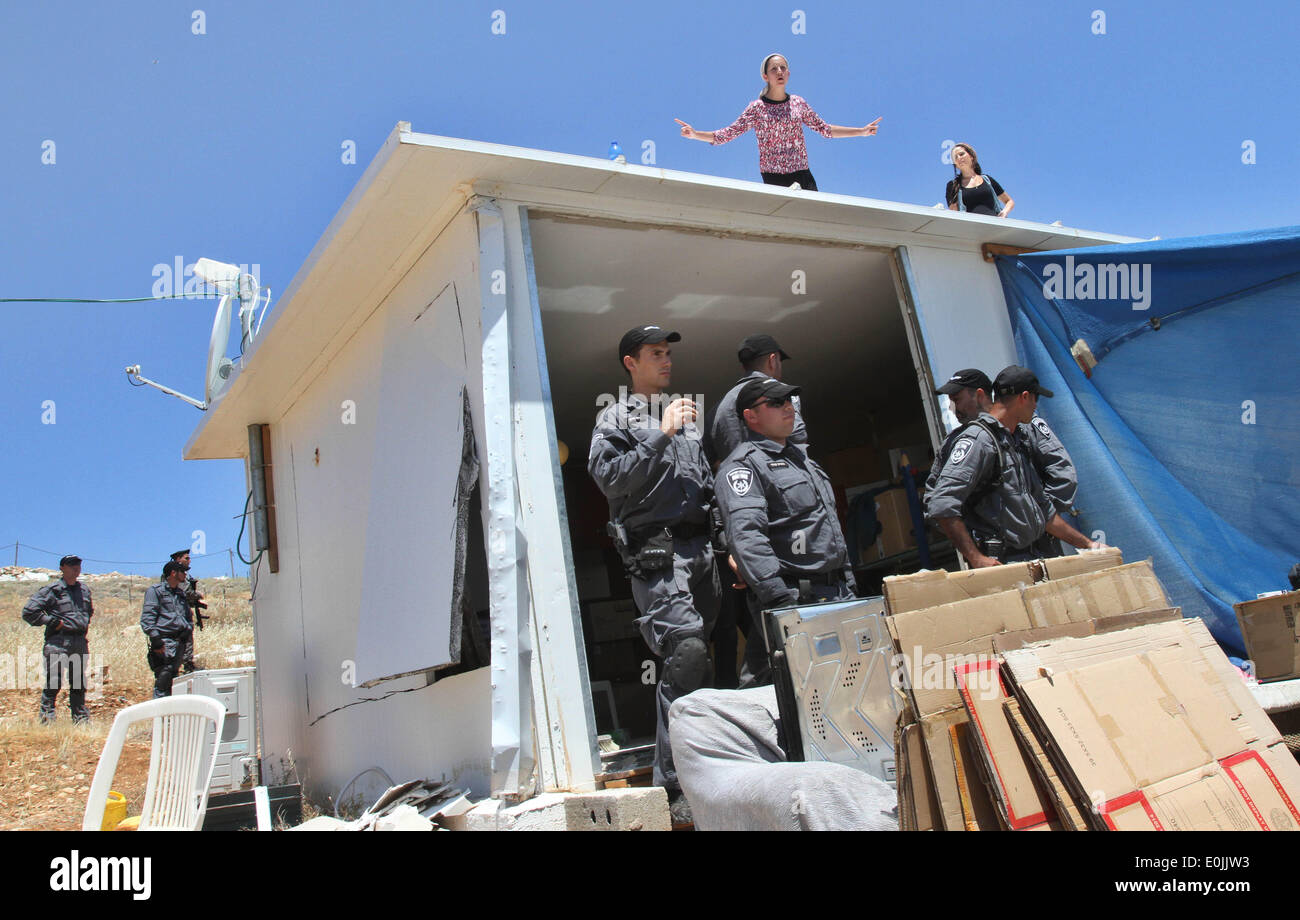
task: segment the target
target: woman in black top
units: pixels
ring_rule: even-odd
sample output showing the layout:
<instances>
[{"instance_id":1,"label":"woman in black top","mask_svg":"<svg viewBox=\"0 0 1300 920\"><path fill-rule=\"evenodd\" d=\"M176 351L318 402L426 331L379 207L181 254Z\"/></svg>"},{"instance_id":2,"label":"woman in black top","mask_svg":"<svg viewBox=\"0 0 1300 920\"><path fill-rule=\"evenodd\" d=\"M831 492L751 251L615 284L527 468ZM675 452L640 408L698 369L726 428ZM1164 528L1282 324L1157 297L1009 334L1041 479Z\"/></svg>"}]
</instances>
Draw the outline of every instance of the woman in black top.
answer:
<instances>
[{"instance_id":1,"label":"woman in black top","mask_svg":"<svg viewBox=\"0 0 1300 920\"><path fill-rule=\"evenodd\" d=\"M945 198L949 209L990 216L1007 217L1013 208L1015 203L996 180L983 174L974 149L967 144L959 143L954 146L952 153L955 177L947 183Z\"/></svg>"}]
</instances>

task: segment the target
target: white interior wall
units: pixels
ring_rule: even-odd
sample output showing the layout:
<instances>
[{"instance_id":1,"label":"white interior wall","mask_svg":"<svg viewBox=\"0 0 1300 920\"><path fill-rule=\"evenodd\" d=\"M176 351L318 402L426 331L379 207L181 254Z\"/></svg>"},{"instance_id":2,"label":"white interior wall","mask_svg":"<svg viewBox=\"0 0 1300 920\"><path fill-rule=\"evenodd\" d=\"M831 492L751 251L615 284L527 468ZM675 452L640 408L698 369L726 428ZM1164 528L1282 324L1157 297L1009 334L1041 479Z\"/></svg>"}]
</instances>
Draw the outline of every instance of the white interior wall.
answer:
<instances>
[{"instance_id":1,"label":"white interior wall","mask_svg":"<svg viewBox=\"0 0 1300 920\"><path fill-rule=\"evenodd\" d=\"M530 223L557 432L578 459L585 458L600 399L616 395L628 380L616 361L617 342L628 327L655 321L680 332L683 340L673 346L672 393L692 394L707 414L743 373L737 358L739 342L753 332L773 334L792 359L783 367L785 380L803 387L804 412L817 456L865 442L875 433L893 430L922 413L916 379L888 251L783 240L723 238L718 235L532 215Z\"/></svg>"},{"instance_id":2,"label":"white interior wall","mask_svg":"<svg viewBox=\"0 0 1300 920\"><path fill-rule=\"evenodd\" d=\"M399 418L401 413L380 413L380 369L385 361L385 327L390 311L416 312L454 280L471 346L479 341L479 302L474 277L477 245L472 216L459 216L400 282L339 355L304 392L282 419L271 420L281 571L273 577L262 567L255 604L263 719L264 766L278 782L290 757L312 796L335 795L344 782L366 767L378 764L396 780L447 777L483 796L488 792L491 713L488 669L481 669L427 686L423 674L389 681L365 690L344 683L346 662L355 660L375 452L385 443L390 449L401 440L378 430L379 418ZM410 565L410 603L437 603L425 594L419 558ZM481 383L470 380L471 402L481 426ZM344 400L355 402L355 424L343 424ZM427 394L410 391L410 411L418 411ZM384 784L371 776L362 783L363 797ZM459 453L459 439L449 439L447 447ZM409 642L397 629L390 641ZM362 702L404 689L381 701Z\"/></svg>"}]
</instances>

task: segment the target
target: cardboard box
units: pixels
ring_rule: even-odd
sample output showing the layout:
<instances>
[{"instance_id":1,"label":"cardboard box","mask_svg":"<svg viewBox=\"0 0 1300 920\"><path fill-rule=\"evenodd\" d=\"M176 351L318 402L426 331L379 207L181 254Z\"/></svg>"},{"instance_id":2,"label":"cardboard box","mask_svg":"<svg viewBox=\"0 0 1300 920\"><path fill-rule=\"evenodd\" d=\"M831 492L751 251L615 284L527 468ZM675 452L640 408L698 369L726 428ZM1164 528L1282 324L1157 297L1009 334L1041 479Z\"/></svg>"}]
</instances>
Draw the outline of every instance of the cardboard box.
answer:
<instances>
[{"instance_id":1,"label":"cardboard box","mask_svg":"<svg viewBox=\"0 0 1300 920\"><path fill-rule=\"evenodd\" d=\"M887 612L893 616L1011 590L1023 584L1033 584L1036 580L1029 563L1015 563L1009 565L957 572L949 572L942 570L924 570L911 574L885 577L882 588Z\"/></svg>"},{"instance_id":2,"label":"cardboard box","mask_svg":"<svg viewBox=\"0 0 1300 920\"><path fill-rule=\"evenodd\" d=\"M1235 604L1234 608L1249 658L1253 662L1255 678L1262 682L1300 678L1300 631L1297 627L1297 615L1300 611L1300 590Z\"/></svg>"},{"instance_id":3,"label":"cardboard box","mask_svg":"<svg viewBox=\"0 0 1300 920\"><path fill-rule=\"evenodd\" d=\"M1030 586L1023 591L1024 601L1034 626L1049 626L1100 618L1133 611L1166 608L1171 605L1148 560L1132 564L1065 578L1046 581Z\"/></svg>"},{"instance_id":4,"label":"cardboard box","mask_svg":"<svg viewBox=\"0 0 1300 920\"><path fill-rule=\"evenodd\" d=\"M1004 702L1003 709L1016 740L1024 753L1042 787L1046 788L1057 817L1053 829L1072 831L1091 830L1084 815L1085 811L1069 792L1035 736L1024 719L1017 700L1011 698Z\"/></svg>"},{"instance_id":5,"label":"cardboard box","mask_svg":"<svg viewBox=\"0 0 1300 920\"><path fill-rule=\"evenodd\" d=\"M954 831L965 830L965 820L962 808L956 765L952 755L950 732L951 727L970 721L964 709L957 708L922 718L920 722L922 739L938 809L938 823L943 830Z\"/></svg>"},{"instance_id":6,"label":"cardboard box","mask_svg":"<svg viewBox=\"0 0 1300 920\"><path fill-rule=\"evenodd\" d=\"M892 576L885 579L883 589L887 610L894 615L1033 584L1047 578L1057 579L1071 577L1123 565L1120 549L1109 547L1105 549L1085 551L1073 556L1045 560L1043 564L1015 563L983 569L954 572L927 570L908 575Z\"/></svg>"},{"instance_id":7,"label":"cardboard box","mask_svg":"<svg viewBox=\"0 0 1300 920\"><path fill-rule=\"evenodd\" d=\"M913 722L906 725L900 724L896 733L897 780L900 806L900 830L934 831L940 827L939 804L930 775L930 770L924 747L920 723Z\"/></svg>"},{"instance_id":8,"label":"cardboard box","mask_svg":"<svg viewBox=\"0 0 1300 920\"><path fill-rule=\"evenodd\" d=\"M963 706L955 675L956 667L983 659L991 661L993 654L992 637L999 633L1030 628L1031 624L1018 591L1009 591L916 611L888 618L887 623L901 659L904 683L916 712L922 717Z\"/></svg>"},{"instance_id":9,"label":"cardboard box","mask_svg":"<svg viewBox=\"0 0 1300 920\"><path fill-rule=\"evenodd\" d=\"M876 495L876 517L881 526L879 539L884 556L896 555L917 546L917 541L907 496L905 489L899 488L889 490Z\"/></svg>"},{"instance_id":10,"label":"cardboard box","mask_svg":"<svg viewBox=\"0 0 1300 920\"><path fill-rule=\"evenodd\" d=\"M873 543L860 550L859 559L859 564L866 565L876 561L884 557L883 545L879 538Z\"/></svg>"},{"instance_id":11,"label":"cardboard box","mask_svg":"<svg viewBox=\"0 0 1300 920\"><path fill-rule=\"evenodd\" d=\"M994 661L998 636L1028 634L1037 627L1023 598L1027 588L969 597L960 601L887 617L886 622L898 653L910 704L919 718L944 830L964 830L968 816L963 812L958 780L959 766L954 760L949 728L970 722L955 674L961 665ZM1123 624L1130 613L1122 605L1135 597L1143 600L1146 596L1131 589L1134 584L1144 586L1154 578L1149 561L1062 579L1049 607L1055 616L1065 616L1076 631L1090 634L1098 627L1081 625L1091 616L1118 617ZM977 579L955 579L968 589L979 583ZM990 793L967 790L972 800ZM1161 615L1166 618L1177 614L1166 609Z\"/></svg>"},{"instance_id":12,"label":"cardboard box","mask_svg":"<svg viewBox=\"0 0 1300 920\"><path fill-rule=\"evenodd\" d=\"M1163 609L1170 607L1148 560L1019 589L981 596L888 617L886 621L900 657L905 681L916 712L921 717L963 705L954 676L954 667L994 656L994 637L998 634L1128 614L1144 608Z\"/></svg>"},{"instance_id":13,"label":"cardboard box","mask_svg":"<svg viewBox=\"0 0 1300 920\"><path fill-rule=\"evenodd\" d=\"M1225 707L1237 711L1236 724L1245 744L1273 745L1281 739L1277 728L1199 618L1176 618L1084 637L1068 637L1029 646L1017 651L1005 649L1003 674L1012 692L1019 695L1018 687L1023 682L1141 653L1175 646L1182 647L1190 657L1199 655L1219 677Z\"/></svg>"},{"instance_id":14,"label":"cardboard box","mask_svg":"<svg viewBox=\"0 0 1300 920\"><path fill-rule=\"evenodd\" d=\"M844 490L857 486L887 479L880 458L880 453L875 447L863 446L839 450L828 455L824 467L836 488Z\"/></svg>"},{"instance_id":15,"label":"cardboard box","mask_svg":"<svg viewBox=\"0 0 1300 920\"><path fill-rule=\"evenodd\" d=\"M1162 622L1084 638L1068 638L1006 653L1006 670L1025 716L1072 796L1087 808L1094 821L1109 829L1300 829L1300 769L1266 716L1199 619Z\"/></svg>"},{"instance_id":16,"label":"cardboard box","mask_svg":"<svg viewBox=\"0 0 1300 920\"><path fill-rule=\"evenodd\" d=\"M591 637L593 642L600 643L639 637L640 633L635 621L640 615L633 598L591 602L588 606L588 615L591 626Z\"/></svg>"},{"instance_id":17,"label":"cardboard box","mask_svg":"<svg viewBox=\"0 0 1300 920\"><path fill-rule=\"evenodd\" d=\"M1029 756L1020 748L1002 705L1012 698L999 677L1000 664L994 660L985 660L957 668L957 680L964 705L970 719L975 751L982 762L994 803L1003 822L1012 830L1031 829L1055 819L1055 809L1047 792L1035 775Z\"/></svg>"},{"instance_id":18,"label":"cardboard box","mask_svg":"<svg viewBox=\"0 0 1300 920\"><path fill-rule=\"evenodd\" d=\"M979 758L972 740L973 731L969 722L959 722L949 727L948 732L951 754L961 810L964 830L971 831L1003 829L988 789L988 779L979 774Z\"/></svg>"},{"instance_id":19,"label":"cardboard box","mask_svg":"<svg viewBox=\"0 0 1300 920\"><path fill-rule=\"evenodd\" d=\"M1180 608L1170 607L1115 615L1097 619L1006 633L993 637L994 651L999 655L1012 651L1032 646L1042 645L1052 640L1067 638L1080 638L1128 629L1145 624L1180 620L1182 615Z\"/></svg>"},{"instance_id":20,"label":"cardboard box","mask_svg":"<svg viewBox=\"0 0 1300 920\"><path fill-rule=\"evenodd\" d=\"M1080 575L1107 568L1123 565L1122 553L1118 547L1107 547L1097 550L1084 550L1072 555L1055 557L1043 560L1048 579L1058 579Z\"/></svg>"}]
</instances>

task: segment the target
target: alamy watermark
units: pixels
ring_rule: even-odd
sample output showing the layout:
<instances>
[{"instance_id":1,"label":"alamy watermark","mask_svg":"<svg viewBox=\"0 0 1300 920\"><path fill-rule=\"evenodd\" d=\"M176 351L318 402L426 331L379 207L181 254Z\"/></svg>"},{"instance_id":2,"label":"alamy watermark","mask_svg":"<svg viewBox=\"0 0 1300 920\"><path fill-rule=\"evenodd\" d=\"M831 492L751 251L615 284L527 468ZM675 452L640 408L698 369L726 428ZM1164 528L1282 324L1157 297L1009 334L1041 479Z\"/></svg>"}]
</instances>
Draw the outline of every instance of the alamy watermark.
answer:
<instances>
[{"instance_id":1,"label":"alamy watermark","mask_svg":"<svg viewBox=\"0 0 1300 920\"><path fill-rule=\"evenodd\" d=\"M1094 264L1086 262L1076 264L1074 256L1065 256L1064 264L1051 262L1044 267L1042 291L1045 298L1076 300L1131 300L1133 310L1144 311L1150 307L1152 300L1152 265L1148 263L1108 263Z\"/></svg>"},{"instance_id":2,"label":"alamy watermark","mask_svg":"<svg viewBox=\"0 0 1300 920\"><path fill-rule=\"evenodd\" d=\"M157 297L212 298L221 294L216 285L207 282L194 273L195 263L187 263L182 255L176 255L171 263L156 263L151 272L154 279L150 296ZM248 265L240 263L239 268L241 275L248 274L259 280L261 276L261 264Z\"/></svg>"},{"instance_id":3,"label":"alamy watermark","mask_svg":"<svg viewBox=\"0 0 1300 920\"><path fill-rule=\"evenodd\" d=\"M114 891L131 892L133 900L148 900L151 896L151 857L127 857L83 856L74 848L67 857L55 857L49 864L50 871L49 888L57 892Z\"/></svg>"},{"instance_id":4,"label":"alamy watermark","mask_svg":"<svg viewBox=\"0 0 1300 920\"><path fill-rule=\"evenodd\" d=\"M967 690L975 699L988 700L999 698L1003 692L995 657L985 655L924 653L918 645L911 655L896 654L891 657L892 683L895 688L901 690L910 688L913 692L937 690ZM960 681L956 673L959 667L965 671Z\"/></svg>"},{"instance_id":5,"label":"alamy watermark","mask_svg":"<svg viewBox=\"0 0 1300 920\"><path fill-rule=\"evenodd\" d=\"M60 652L49 656L48 661L51 668L58 670L61 676L60 689L85 689L88 701L102 699L109 668L102 653L77 654ZM32 649L21 645L15 652L0 653L0 690L44 690L47 686L47 659L41 648Z\"/></svg>"},{"instance_id":6,"label":"alamy watermark","mask_svg":"<svg viewBox=\"0 0 1300 920\"><path fill-rule=\"evenodd\" d=\"M619 412L611 427L627 430L641 430L656 429L660 427L666 410L677 400L686 399L694 403L693 417L685 421L678 432L694 441L703 437L702 423L705 416L705 403L703 394L656 393L647 397L630 394L626 386L621 386L617 393L603 393L596 397L596 407L602 411L615 404L626 404L626 412Z\"/></svg>"}]
</instances>

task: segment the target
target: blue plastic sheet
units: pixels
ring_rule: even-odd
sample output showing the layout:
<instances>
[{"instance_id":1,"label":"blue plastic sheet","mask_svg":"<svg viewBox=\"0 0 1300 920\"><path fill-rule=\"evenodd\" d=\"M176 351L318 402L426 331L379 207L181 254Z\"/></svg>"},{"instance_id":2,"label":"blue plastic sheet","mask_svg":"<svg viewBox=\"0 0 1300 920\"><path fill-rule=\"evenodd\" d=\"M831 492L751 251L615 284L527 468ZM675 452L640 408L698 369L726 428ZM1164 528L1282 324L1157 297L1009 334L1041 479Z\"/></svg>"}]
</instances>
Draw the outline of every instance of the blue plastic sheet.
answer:
<instances>
[{"instance_id":1,"label":"blue plastic sheet","mask_svg":"<svg viewBox=\"0 0 1300 920\"><path fill-rule=\"evenodd\" d=\"M1086 533L1100 532L1131 561L1150 557L1171 598L1189 616L1201 616L1217 640L1231 651L1245 651L1231 604L1288 586L1286 576L1300 552L1300 226L1275 230L999 257L998 265L1021 363L1033 369L1055 398L1041 400L1039 408L1070 451L1079 472L1078 526ZM1082 340L1098 362L1087 376L1070 351Z\"/></svg>"}]
</instances>

